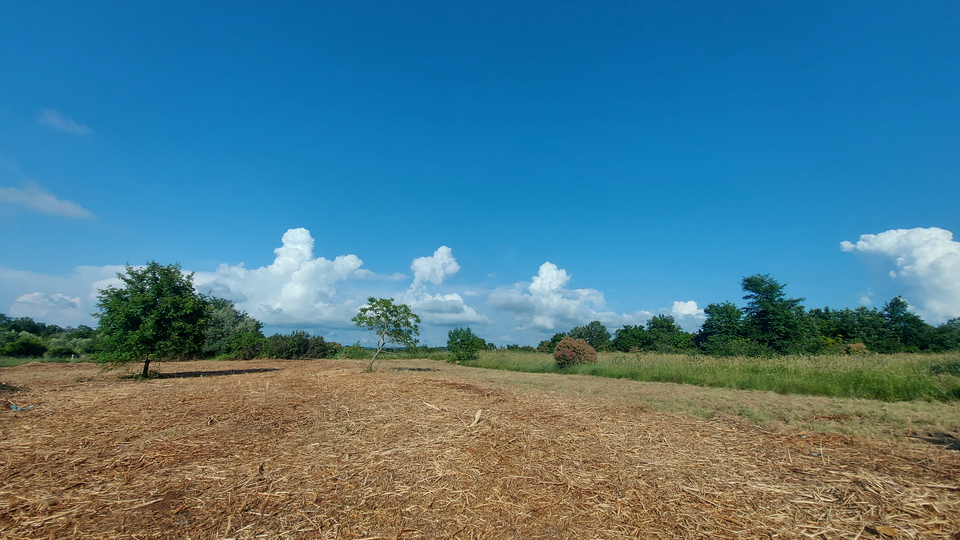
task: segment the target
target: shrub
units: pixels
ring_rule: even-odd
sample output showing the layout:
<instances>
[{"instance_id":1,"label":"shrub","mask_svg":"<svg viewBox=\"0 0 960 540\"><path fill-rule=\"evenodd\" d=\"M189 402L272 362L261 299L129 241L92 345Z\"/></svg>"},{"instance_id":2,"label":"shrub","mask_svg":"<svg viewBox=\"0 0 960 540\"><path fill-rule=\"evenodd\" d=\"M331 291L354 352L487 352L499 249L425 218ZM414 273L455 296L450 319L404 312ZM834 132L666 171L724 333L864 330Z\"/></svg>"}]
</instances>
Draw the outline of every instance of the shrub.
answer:
<instances>
[{"instance_id":1,"label":"shrub","mask_svg":"<svg viewBox=\"0 0 960 540\"><path fill-rule=\"evenodd\" d=\"M469 327L465 329L461 328L456 328L448 332L448 340L447 347L451 354L447 361L454 363L465 361L475 360L479 358L479 352L486 349L486 341L472 333Z\"/></svg>"},{"instance_id":2,"label":"shrub","mask_svg":"<svg viewBox=\"0 0 960 540\"><path fill-rule=\"evenodd\" d=\"M577 364L581 364L588 363L592 364L597 362L597 351L584 340L563 337L556 346L553 356L558 366L565 367Z\"/></svg>"},{"instance_id":3,"label":"shrub","mask_svg":"<svg viewBox=\"0 0 960 540\"><path fill-rule=\"evenodd\" d=\"M870 354L870 352L864 343L853 343L844 346L844 354L853 355L861 355Z\"/></svg>"},{"instance_id":4,"label":"shrub","mask_svg":"<svg viewBox=\"0 0 960 540\"><path fill-rule=\"evenodd\" d=\"M75 356L79 356L76 351L69 347L55 347L50 349L46 353L48 357L53 358L71 358Z\"/></svg>"}]
</instances>

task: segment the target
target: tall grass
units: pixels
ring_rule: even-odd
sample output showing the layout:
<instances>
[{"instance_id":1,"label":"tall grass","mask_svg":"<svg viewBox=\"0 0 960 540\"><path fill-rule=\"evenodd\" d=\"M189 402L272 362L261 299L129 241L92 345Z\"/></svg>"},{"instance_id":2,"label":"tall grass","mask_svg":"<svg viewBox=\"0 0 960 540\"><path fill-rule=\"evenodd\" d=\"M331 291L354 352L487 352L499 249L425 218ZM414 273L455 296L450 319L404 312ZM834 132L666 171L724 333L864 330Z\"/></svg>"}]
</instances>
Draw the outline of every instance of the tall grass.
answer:
<instances>
[{"instance_id":1,"label":"tall grass","mask_svg":"<svg viewBox=\"0 0 960 540\"><path fill-rule=\"evenodd\" d=\"M29 363L41 362L46 363L68 363L87 362L91 361L89 357L85 356L73 358L33 357L22 358L10 357L0 357L0 367L11 367Z\"/></svg>"},{"instance_id":2,"label":"tall grass","mask_svg":"<svg viewBox=\"0 0 960 540\"><path fill-rule=\"evenodd\" d=\"M907 401L917 399L936 401L960 400L960 353L942 354L906 354L850 356L788 356L775 358L721 357L642 353L601 353L597 363L559 368L550 355L509 351L483 351L479 359L465 364L469 366L525 372L577 374L655 382L667 382L705 386L767 391L790 394L861 398L889 401Z\"/></svg>"}]
</instances>

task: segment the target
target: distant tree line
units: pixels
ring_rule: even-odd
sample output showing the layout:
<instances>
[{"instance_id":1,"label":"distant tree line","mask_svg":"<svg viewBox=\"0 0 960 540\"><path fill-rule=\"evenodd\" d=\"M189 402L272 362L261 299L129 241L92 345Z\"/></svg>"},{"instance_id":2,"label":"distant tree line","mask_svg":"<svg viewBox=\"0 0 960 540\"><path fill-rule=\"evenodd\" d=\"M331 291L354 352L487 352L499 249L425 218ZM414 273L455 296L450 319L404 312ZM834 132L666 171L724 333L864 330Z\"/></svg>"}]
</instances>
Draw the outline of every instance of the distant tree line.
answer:
<instances>
[{"instance_id":1,"label":"distant tree line","mask_svg":"<svg viewBox=\"0 0 960 540\"><path fill-rule=\"evenodd\" d=\"M708 305L704 310L707 317L698 332L686 333L671 315L656 315L644 325L626 325L611 334L599 320L556 335L539 343L538 351L552 354L564 336L583 340L599 351L645 351L667 353L703 353L720 356L768 356L794 354L841 354L919 352L940 352L960 350L960 318L954 318L938 326L931 325L909 310L909 304L901 297L895 297L879 309L862 306L855 309L832 310L828 307L806 310L803 305L804 298L787 298L784 286L770 276L758 274L744 278L741 283L747 302L743 309L730 301Z\"/></svg>"}]
</instances>

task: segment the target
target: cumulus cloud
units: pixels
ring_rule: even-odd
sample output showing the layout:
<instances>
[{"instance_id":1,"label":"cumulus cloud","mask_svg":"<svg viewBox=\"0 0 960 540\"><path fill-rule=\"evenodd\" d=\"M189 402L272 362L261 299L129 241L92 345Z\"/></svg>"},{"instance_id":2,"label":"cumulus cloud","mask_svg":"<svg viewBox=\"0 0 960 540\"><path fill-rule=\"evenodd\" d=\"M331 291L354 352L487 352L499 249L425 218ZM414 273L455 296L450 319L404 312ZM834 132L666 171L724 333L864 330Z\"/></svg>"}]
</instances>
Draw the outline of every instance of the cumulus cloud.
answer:
<instances>
[{"instance_id":1,"label":"cumulus cloud","mask_svg":"<svg viewBox=\"0 0 960 540\"><path fill-rule=\"evenodd\" d=\"M61 200L39 187L36 183L27 181L22 189L14 188L0 187L0 200L19 205L35 210L50 214L76 218L93 218L93 213L72 201Z\"/></svg>"},{"instance_id":2,"label":"cumulus cloud","mask_svg":"<svg viewBox=\"0 0 960 540\"><path fill-rule=\"evenodd\" d=\"M9 269L0 267L0 311L15 317L28 317L63 326L89 325L95 322L91 315L96 309L98 290L111 285L119 286L121 282L115 275L125 270L124 266L78 266L67 276L55 276Z\"/></svg>"},{"instance_id":3,"label":"cumulus cloud","mask_svg":"<svg viewBox=\"0 0 960 540\"><path fill-rule=\"evenodd\" d=\"M890 271L890 277L904 284L909 292L905 296L914 306L919 315L934 323L960 316L960 243L953 240L953 235L950 231L933 227L929 228L898 229L876 234L863 234L856 243L845 241L840 243L841 251L886 257L893 261L894 269Z\"/></svg>"},{"instance_id":4,"label":"cumulus cloud","mask_svg":"<svg viewBox=\"0 0 960 540\"><path fill-rule=\"evenodd\" d=\"M605 324L627 324L622 321L632 321L650 317L648 312L639 312L634 315L618 315L612 312L597 311L606 305L603 293L595 289L567 289L566 286L572 277L565 271L548 261L541 265L538 271L529 284L519 283L509 288L503 288L493 291L488 298L488 305L495 309L513 313L522 326L517 329L532 329L542 331L567 330L571 327L597 320Z\"/></svg>"},{"instance_id":5,"label":"cumulus cloud","mask_svg":"<svg viewBox=\"0 0 960 540\"><path fill-rule=\"evenodd\" d=\"M51 109L43 109L40 115L37 119L38 123L51 127L57 130L78 135L88 135L93 133L93 130L87 126L80 124L69 118L63 116L59 111Z\"/></svg>"},{"instance_id":6,"label":"cumulus cloud","mask_svg":"<svg viewBox=\"0 0 960 540\"><path fill-rule=\"evenodd\" d=\"M660 309L660 313L673 316L676 322L686 331L693 332L699 329L702 325L706 317L704 310L699 308L697 302L692 301L674 301L672 307Z\"/></svg>"},{"instance_id":7,"label":"cumulus cloud","mask_svg":"<svg viewBox=\"0 0 960 540\"><path fill-rule=\"evenodd\" d=\"M426 321L435 324L449 326L477 324L486 324L490 322L486 316L478 313L474 307L467 305L462 296L456 292L445 294L429 294L426 283L439 285L448 277L458 272L460 268L450 248L442 245L430 257L421 257L414 260L411 265L414 276L412 284L400 297L401 301L410 305L412 309Z\"/></svg>"},{"instance_id":8,"label":"cumulus cloud","mask_svg":"<svg viewBox=\"0 0 960 540\"><path fill-rule=\"evenodd\" d=\"M414 281L413 286L417 286L425 282L437 284L441 284L447 276L453 275L459 271L460 267L453 256L452 249L446 246L442 246L434 252L433 256L427 257L421 257L414 260L411 265L411 269L414 274Z\"/></svg>"},{"instance_id":9,"label":"cumulus cloud","mask_svg":"<svg viewBox=\"0 0 960 540\"><path fill-rule=\"evenodd\" d=\"M214 273L196 273L195 280L196 289L231 300L255 318L269 325L319 324L329 326L350 327L350 320L361 304L356 298L338 298L338 284L352 278L370 278L368 273L360 272L363 261L355 255L341 255L332 260L314 256L314 239L306 228L289 229L281 239L282 245L274 250L276 257L270 265L248 270L243 263L236 265L221 264Z\"/></svg>"}]
</instances>

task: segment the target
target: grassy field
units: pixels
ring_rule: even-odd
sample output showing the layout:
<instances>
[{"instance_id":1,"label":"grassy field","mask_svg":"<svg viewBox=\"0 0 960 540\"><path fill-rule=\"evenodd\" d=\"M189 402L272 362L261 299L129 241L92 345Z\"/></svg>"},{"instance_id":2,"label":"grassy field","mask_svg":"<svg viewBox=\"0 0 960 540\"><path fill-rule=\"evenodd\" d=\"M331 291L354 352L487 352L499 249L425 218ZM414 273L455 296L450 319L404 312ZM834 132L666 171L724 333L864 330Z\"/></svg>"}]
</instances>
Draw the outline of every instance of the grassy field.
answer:
<instances>
[{"instance_id":1,"label":"grassy field","mask_svg":"<svg viewBox=\"0 0 960 540\"><path fill-rule=\"evenodd\" d=\"M791 356L775 358L721 357L639 353L601 353L596 364L558 368L550 355L509 351L484 351L478 360L464 364L473 367L525 372L577 374L652 382L667 382L712 387L769 391L786 394L872 399L890 402L915 400L944 401L960 401L960 353L844 356Z\"/></svg>"},{"instance_id":2,"label":"grassy field","mask_svg":"<svg viewBox=\"0 0 960 540\"><path fill-rule=\"evenodd\" d=\"M50 363L69 363L86 362L90 360L86 357L79 357L74 359L66 358L49 358L41 357L37 358L33 357L27 358L0 357L0 367L11 367L35 362Z\"/></svg>"}]
</instances>

